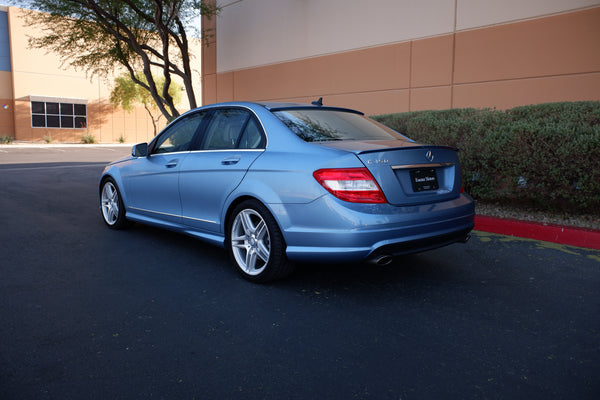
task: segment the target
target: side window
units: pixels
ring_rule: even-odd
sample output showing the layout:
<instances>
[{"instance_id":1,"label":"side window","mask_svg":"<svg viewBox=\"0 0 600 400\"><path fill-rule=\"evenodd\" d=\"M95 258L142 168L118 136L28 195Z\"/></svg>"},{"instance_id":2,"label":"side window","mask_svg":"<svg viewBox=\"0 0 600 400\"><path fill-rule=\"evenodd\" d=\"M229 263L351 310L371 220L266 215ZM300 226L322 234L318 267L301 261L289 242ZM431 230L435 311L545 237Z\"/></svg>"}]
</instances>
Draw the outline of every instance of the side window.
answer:
<instances>
[{"instance_id":1,"label":"side window","mask_svg":"<svg viewBox=\"0 0 600 400\"><path fill-rule=\"evenodd\" d=\"M184 151L189 150L192 140L202 121L206 114L202 112L198 112L184 118L176 122L173 126L169 126L166 131L162 133L155 144L153 153L166 153Z\"/></svg>"},{"instance_id":2,"label":"side window","mask_svg":"<svg viewBox=\"0 0 600 400\"><path fill-rule=\"evenodd\" d=\"M215 112L206 132L202 146L202 150L213 150L232 149L236 148L238 140L251 116L247 111L239 109L222 109Z\"/></svg>"},{"instance_id":3,"label":"side window","mask_svg":"<svg viewBox=\"0 0 600 400\"><path fill-rule=\"evenodd\" d=\"M252 117L248 122L244 131L242 134L238 148L242 149L255 149L264 147L262 135L257 123Z\"/></svg>"}]
</instances>

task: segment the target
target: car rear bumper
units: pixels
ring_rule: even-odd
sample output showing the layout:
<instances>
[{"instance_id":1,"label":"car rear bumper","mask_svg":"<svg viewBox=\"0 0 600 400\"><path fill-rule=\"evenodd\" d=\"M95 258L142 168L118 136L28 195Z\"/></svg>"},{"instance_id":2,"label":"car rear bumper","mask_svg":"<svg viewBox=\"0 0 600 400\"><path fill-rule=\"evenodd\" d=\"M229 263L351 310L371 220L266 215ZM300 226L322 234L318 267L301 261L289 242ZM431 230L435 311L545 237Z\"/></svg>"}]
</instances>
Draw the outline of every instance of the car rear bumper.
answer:
<instances>
[{"instance_id":1,"label":"car rear bumper","mask_svg":"<svg viewBox=\"0 0 600 400\"><path fill-rule=\"evenodd\" d=\"M280 224L287 246L287 256L292 261L333 261L337 262L360 261L368 259L377 259L381 256L392 256L429 250L457 242L465 242L474 225L474 202L468 195L462 194L454 199L438 203L399 207L389 205L353 204L340 201L328 195L308 204L280 205L270 205Z\"/></svg>"}]
</instances>

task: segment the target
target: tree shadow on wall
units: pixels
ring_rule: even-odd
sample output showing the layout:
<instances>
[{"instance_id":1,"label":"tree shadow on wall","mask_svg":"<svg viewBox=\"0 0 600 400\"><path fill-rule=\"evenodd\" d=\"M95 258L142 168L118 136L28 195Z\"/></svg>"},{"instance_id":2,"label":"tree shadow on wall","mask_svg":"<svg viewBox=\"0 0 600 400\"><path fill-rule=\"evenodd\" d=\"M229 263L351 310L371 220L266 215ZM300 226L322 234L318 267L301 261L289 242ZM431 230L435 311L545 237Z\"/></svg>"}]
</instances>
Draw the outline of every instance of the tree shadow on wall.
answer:
<instances>
[{"instance_id":1,"label":"tree shadow on wall","mask_svg":"<svg viewBox=\"0 0 600 400\"><path fill-rule=\"evenodd\" d=\"M44 126L48 117L56 118L56 123L60 124L61 119L60 110L57 114L51 114L46 110L37 110L39 114L34 113L31 106L32 99L29 95L14 100L14 117L15 125L12 133L16 140L30 141L61 142L81 142L83 137L93 137L96 142L102 141L115 142L110 121L114 110L111 104L107 102L95 102L87 104L85 119L74 115L74 121L71 127L65 128ZM48 102L61 104L59 97ZM64 103L70 103L66 97ZM34 124L34 118L37 114L37 119Z\"/></svg>"}]
</instances>

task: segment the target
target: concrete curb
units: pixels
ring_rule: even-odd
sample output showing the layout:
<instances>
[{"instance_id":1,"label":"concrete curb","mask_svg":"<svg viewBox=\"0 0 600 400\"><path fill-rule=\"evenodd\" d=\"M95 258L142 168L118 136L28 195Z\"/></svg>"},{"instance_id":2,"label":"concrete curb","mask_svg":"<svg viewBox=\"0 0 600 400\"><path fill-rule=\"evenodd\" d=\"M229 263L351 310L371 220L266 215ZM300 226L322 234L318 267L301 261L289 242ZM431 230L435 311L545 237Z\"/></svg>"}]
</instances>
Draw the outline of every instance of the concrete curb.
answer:
<instances>
[{"instance_id":1,"label":"concrete curb","mask_svg":"<svg viewBox=\"0 0 600 400\"><path fill-rule=\"evenodd\" d=\"M538 240L592 249L600 249L600 230L570 227L558 225L547 224L509 219L504 219L477 215L475 218L475 230Z\"/></svg>"}]
</instances>

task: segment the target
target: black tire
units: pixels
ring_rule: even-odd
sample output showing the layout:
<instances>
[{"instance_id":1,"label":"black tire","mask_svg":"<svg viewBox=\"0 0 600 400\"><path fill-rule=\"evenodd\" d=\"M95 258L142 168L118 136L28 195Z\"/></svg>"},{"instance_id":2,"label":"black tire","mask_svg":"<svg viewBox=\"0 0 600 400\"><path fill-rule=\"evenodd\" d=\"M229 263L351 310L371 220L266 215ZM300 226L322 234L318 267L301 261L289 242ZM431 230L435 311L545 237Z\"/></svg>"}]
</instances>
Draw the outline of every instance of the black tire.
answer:
<instances>
[{"instance_id":1,"label":"black tire","mask_svg":"<svg viewBox=\"0 0 600 400\"><path fill-rule=\"evenodd\" d=\"M125 214L125 207L118 187L112 178L107 178L102 181L100 192L100 208L103 219L107 226L112 229L122 229L130 226L131 222L126 219Z\"/></svg>"},{"instance_id":2,"label":"black tire","mask_svg":"<svg viewBox=\"0 0 600 400\"><path fill-rule=\"evenodd\" d=\"M285 254L286 246L282 234L274 217L263 204L255 200L246 200L234 208L228 221L226 233L226 245L231 258L239 273L247 280L257 283L263 283L283 278L291 273L295 266L287 259Z\"/></svg>"}]
</instances>

